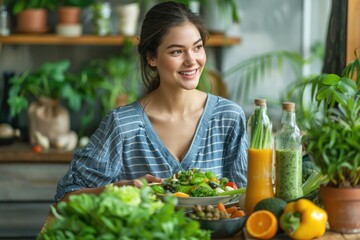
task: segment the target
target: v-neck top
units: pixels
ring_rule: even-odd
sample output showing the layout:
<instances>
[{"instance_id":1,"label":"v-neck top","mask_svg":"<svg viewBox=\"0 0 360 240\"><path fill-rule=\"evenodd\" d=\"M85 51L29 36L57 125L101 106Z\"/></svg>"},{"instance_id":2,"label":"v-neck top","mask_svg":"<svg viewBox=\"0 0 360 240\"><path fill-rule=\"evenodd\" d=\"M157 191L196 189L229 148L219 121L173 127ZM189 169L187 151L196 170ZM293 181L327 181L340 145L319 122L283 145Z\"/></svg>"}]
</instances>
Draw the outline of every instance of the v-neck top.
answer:
<instances>
[{"instance_id":1,"label":"v-neck top","mask_svg":"<svg viewBox=\"0 0 360 240\"><path fill-rule=\"evenodd\" d=\"M197 168L214 172L218 178L225 177L234 182L240 187L246 187L247 169L247 150L248 146L246 132L246 119L242 108L234 102L218 96L208 94L204 110L198 124L190 146L185 156L181 162L177 161L158 136L150 121L139 102L135 102L115 109L109 112L101 122L91 138L89 143L86 147L76 150L68 171L59 181L55 200L59 201L66 193L84 188L93 188L102 186L122 180L130 180L142 177L149 174L162 178L168 178L179 171Z\"/></svg>"}]
</instances>

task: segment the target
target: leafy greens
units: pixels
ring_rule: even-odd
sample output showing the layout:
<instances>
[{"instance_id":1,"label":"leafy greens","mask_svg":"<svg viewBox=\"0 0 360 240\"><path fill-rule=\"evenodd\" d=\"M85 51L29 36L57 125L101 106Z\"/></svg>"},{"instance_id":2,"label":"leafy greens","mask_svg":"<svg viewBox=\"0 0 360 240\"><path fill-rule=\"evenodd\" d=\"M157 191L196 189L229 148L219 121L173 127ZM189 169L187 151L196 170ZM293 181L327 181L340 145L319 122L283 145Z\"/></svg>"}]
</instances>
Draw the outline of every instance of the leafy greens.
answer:
<instances>
[{"instance_id":1,"label":"leafy greens","mask_svg":"<svg viewBox=\"0 0 360 240\"><path fill-rule=\"evenodd\" d=\"M110 240L116 239L125 240L139 239L146 240L166 240L170 239L189 240L210 240L210 231L201 230L198 222L186 217L183 210L175 211L176 199L170 196L165 198L163 202L157 199L148 186L141 189L131 186L118 187L113 185L108 185L100 195L87 194L75 195L71 196L69 202L60 202L56 208L52 207L52 211L56 219L52 223L45 226L45 230L38 235L37 240L63 239Z\"/></svg>"}]
</instances>

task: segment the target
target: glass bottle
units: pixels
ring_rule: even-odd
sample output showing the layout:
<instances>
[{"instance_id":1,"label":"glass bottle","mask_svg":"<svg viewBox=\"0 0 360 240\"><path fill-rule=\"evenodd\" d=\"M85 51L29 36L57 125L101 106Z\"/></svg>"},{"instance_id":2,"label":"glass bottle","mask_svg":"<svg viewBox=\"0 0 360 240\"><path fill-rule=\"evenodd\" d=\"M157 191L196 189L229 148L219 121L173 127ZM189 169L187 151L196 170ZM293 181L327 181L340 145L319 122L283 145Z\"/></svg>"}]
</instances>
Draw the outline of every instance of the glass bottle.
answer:
<instances>
[{"instance_id":1,"label":"glass bottle","mask_svg":"<svg viewBox=\"0 0 360 240\"><path fill-rule=\"evenodd\" d=\"M245 197L245 210L248 214L252 213L255 206L260 200L274 196L272 177L273 153L273 148L272 125L267 113L267 105L265 99L255 99L254 113L249 119L247 125L247 130L249 139L248 160L248 164L247 185Z\"/></svg>"},{"instance_id":2,"label":"glass bottle","mask_svg":"<svg viewBox=\"0 0 360 240\"><path fill-rule=\"evenodd\" d=\"M9 23L9 15L5 4L0 1L0 36L8 36L10 34Z\"/></svg>"},{"instance_id":3,"label":"glass bottle","mask_svg":"<svg viewBox=\"0 0 360 240\"><path fill-rule=\"evenodd\" d=\"M275 157L275 196L286 201L290 201L303 196L302 185L302 152L301 133L296 123L295 104L291 102L284 102L282 106L283 112L282 110L281 127L275 137L275 148L276 152Z\"/></svg>"},{"instance_id":4,"label":"glass bottle","mask_svg":"<svg viewBox=\"0 0 360 240\"><path fill-rule=\"evenodd\" d=\"M109 2L96 2L98 3L94 3L93 8L94 32L98 35L101 36L110 35L112 30L111 27L111 3Z\"/></svg>"}]
</instances>

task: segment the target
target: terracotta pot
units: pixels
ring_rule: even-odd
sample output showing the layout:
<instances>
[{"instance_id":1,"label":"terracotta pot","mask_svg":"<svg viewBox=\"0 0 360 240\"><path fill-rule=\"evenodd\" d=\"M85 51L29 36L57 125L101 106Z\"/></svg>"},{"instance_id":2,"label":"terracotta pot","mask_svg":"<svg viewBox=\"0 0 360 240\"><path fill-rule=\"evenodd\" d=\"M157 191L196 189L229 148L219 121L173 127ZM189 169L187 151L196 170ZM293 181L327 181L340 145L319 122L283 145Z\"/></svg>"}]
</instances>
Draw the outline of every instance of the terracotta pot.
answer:
<instances>
[{"instance_id":1,"label":"terracotta pot","mask_svg":"<svg viewBox=\"0 0 360 240\"><path fill-rule=\"evenodd\" d=\"M23 33L43 33L48 31L47 21L48 19L48 13L46 9L28 9L21 12L17 15L17 31Z\"/></svg>"},{"instance_id":2,"label":"terracotta pot","mask_svg":"<svg viewBox=\"0 0 360 240\"><path fill-rule=\"evenodd\" d=\"M78 24L80 21L81 9L78 7L67 7L63 6L65 7L59 7L58 11L59 23L64 24Z\"/></svg>"},{"instance_id":3,"label":"terracotta pot","mask_svg":"<svg viewBox=\"0 0 360 240\"><path fill-rule=\"evenodd\" d=\"M319 196L324 205L324 209L325 209L328 215L329 226L331 231L343 233L360 233L360 188L336 188L324 186L320 186Z\"/></svg>"}]
</instances>

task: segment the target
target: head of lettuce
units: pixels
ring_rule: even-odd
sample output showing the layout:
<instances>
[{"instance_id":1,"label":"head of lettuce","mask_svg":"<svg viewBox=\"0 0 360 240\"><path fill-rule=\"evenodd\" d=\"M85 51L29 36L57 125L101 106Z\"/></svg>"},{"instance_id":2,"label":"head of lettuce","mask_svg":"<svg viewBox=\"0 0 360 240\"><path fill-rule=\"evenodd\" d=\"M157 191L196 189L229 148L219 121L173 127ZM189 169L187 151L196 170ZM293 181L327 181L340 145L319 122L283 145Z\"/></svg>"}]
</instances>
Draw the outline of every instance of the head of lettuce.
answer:
<instances>
[{"instance_id":1,"label":"head of lettuce","mask_svg":"<svg viewBox=\"0 0 360 240\"><path fill-rule=\"evenodd\" d=\"M129 240L137 239L148 240L166 240L170 239L189 240L210 240L210 232L200 229L198 222L186 217L183 210L175 211L176 199L171 197L166 198L162 201L158 200L149 187L145 187L141 189L131 186L118 187L113 185L108 185L100 195L87 194L75 195L71 196L69 202L60 202L56 209L52 206L52 211L55 217L51 224L47 224L39 234L37 240L63 239L110 240L114 239Z\"/></svg>"}]
</instances>

